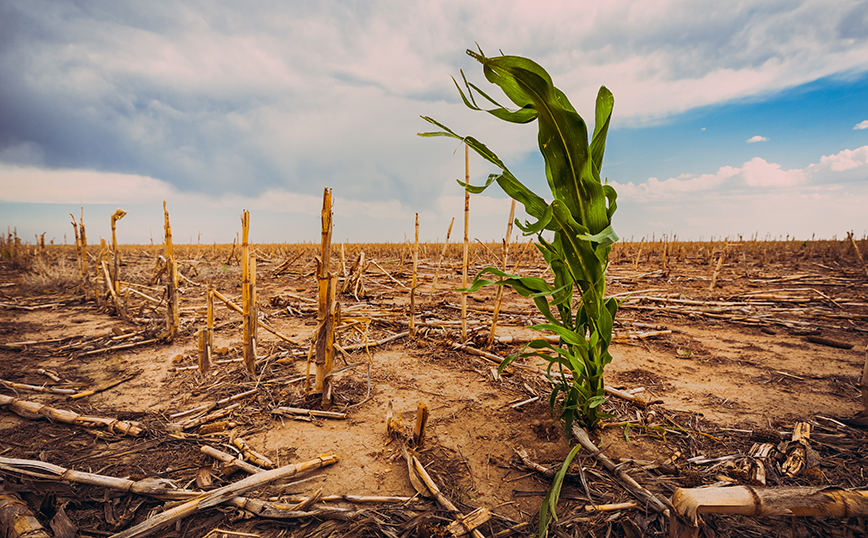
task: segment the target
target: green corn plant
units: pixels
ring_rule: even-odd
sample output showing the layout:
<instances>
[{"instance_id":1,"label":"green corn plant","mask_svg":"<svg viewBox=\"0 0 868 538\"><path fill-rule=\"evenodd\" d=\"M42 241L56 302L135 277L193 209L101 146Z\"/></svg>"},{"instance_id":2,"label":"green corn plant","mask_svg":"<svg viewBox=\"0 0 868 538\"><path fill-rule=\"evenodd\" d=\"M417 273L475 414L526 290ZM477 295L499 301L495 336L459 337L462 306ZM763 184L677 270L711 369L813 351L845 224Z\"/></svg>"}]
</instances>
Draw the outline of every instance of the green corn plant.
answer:
<instances>
[{"instance_id":1,"label":"green corn plant","mask_svg":"<svg viewBox=\"0 0 868 538\"><path fill-rule=\"evenodd\" d=\"M612 298L605 298L605 277L611 245L618 240L610 222L617 207L614 187L603 183L600 173L614 100L610 90L602 86L597 94L593 137L589 142L586 124L544 69L529 58L503 55L491 58L469 49L468 54L482 64L485 78L500 88L517 109L509 109L501 105L461 74L466 91L453 79L465 105L473 110L486 112L509 123L525 124L537 120L539 148L545 161L545 173L552 197L551 203L530 190L515 177L500 158L484 144L470 136L461 136L430 117L421 117L442 130L419 136L444 136L461 140L483 158L500 169L500 173L490 175L482 187L458 182L473 194L480 194L495 182L510 197L523 204L525 212L536 221L515 224L527 235L537 235L539 248L554 277L551 285L542 278L513 276L493 267L483 268L467 291L474 291L488 285L509 286L522 296L531 298L547 322L531 328L556 333L560 339L556 345L539 338L529 343L518 353L506 358L500 366L501 370L519 357L538 357L548 362L548 375L554 385L549 401L552 414L563 419L568 440L574 421L592 429L605 414L599 409L604 400L603 368L613 360L609 350L618 302ZM556 518L554 510L560 488L553 486L543 504L540 516L540 533L544 533L550 518ZM495 107L486 110L477 105L475 94Z\"/></svg>"}]
</instances>

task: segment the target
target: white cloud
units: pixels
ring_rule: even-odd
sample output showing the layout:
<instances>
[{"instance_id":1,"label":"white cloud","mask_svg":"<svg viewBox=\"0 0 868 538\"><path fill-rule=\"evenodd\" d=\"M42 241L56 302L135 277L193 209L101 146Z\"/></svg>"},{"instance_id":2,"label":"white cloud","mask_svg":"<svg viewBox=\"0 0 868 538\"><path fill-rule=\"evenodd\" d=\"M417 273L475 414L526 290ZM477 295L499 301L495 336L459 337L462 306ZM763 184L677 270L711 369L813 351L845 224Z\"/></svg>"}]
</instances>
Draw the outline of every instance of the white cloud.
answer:
<instances>
[{"instance_id":1,"label":"white cloud","mask_svg":"<svg viewBox=\"0 0 868 538\"><path fill-rule=\"evenodd\" d=\"M800 169L783 169L778 163L770 163L759 157L755 157L740 167L723 166L716 173L696 175L685 174L662 181L654 177L637 185L632 182L625 184L614 183L619 194L619 200L626 199L639 202L660 202L677 199L679 195L690 193L720 195L741 190L772 189L772 192L787 188L806 187L856 181L868 177L868 145L852 150L843 150L837 154L821 157L819 162Z\"/></svg>"},{"instance_id":2,"label":"white cloud","mask_svg":"<svg viewBox=\"0 0 868 538\"><path fill-rule=\"evenodd\" d=\"M4 186L0 195L0 203L36 204L52 216L29 223L20 223L21 235L49 231L49 236L60 237L69 231L66 213L71 210L77 214L79 205L86 208L85 216L93 236L106 233L109 211L104 215L100 213L105 207L135 209L125 221L122 241L147 243L148 233L162 228L162 201L167 201L174 228L181 242L205 229L204 242L232 240L237 227L237 216L244 209L249 209L259 242L307 241L316 236L322 205L322 195L315 196L274 188L257 195L224 194L215 196L194 192L181 192L164 181L144 176L79 170L49 170L32 167L0 165L0 180ZM435 197L427 209L414 207L395 197L385 196L378 200L364 201L333 191L333 209L336 222L336 237L347 237L354 241L400 241L403 233L411 230L416 210L420 213L422 241L445 237L449 219L455 217L457 222L452 239L460 236L464 199L458 186L448 181L435 190L444 194ZM511 200L474 194L471 199L470 237L488 240L503 237ZM268 223L293 222L292 227L280 228ZM528 218L519 205L515 217L524 220Z\"/></svg>"},{"instance_id":3,"label":"white cloud","mask_svg":"<svg viewBox=\"0 0 868 538\"><path fill-rule=\"evenodd\" d=\"M196 204L202 206L225 208L245 208L250 210L320 215L322 196L305 195L278 189L270 189L256 196L230 195L209 196L203 193L183 193L164 181L143 176L82 170L48 170L30 167L0 166L0 175L3 179L4 188L0 196L6 202L69 204L157 204L167 199L170 204ZM378 219L407 218L413 213L396 199L386 199L370 202L361 201L336 195L333 199L343 215L349 217L366 217Z\"/></svg>"},{"instance_id":4,"label":"white cloud","mask_svg":"<svg viewBox=\"0 0 868 538\"><path fill-rule=\"evenodd\" d=\"M599 82L604 82L617 96L619 120L631 124L651 120L698 107L740 98L764 94L844 71L840 66L851 65L854 71L864 70L868 64L865 37L861 32L847 40L840 33L838 26L858 5L852 2L831 3L815 0L796 3L760 3L722 4L715 8L705 2L676 1L663 2L612 2L576 18L587 23L587 29L570 34L559 26L574 24L574 17L565 16L553 21L552 42L563 39L565 52L542 56L546 66L554 65L555 80L569 80L564 89L568 95L584 91L583 99L590 99ZM587 9L577 3L577 11Z\"/></svg>"},{"instance_id":5,"label":"white cloud","mask_svg":"<svg viewBox=\"0 0 868 538\"><path fill-rule=\"evenodd\" d=\"M84 170L49 170L31 167L23 167L0 165L0 176L3 180L4 187L0 196L5 201L31 203L54 203L115 204L159 202L171 197L184 196L167 183L148 177L127 174L109 173Z\"/></svg>"},{"instance_id":6,"label":"white cloud","mask_svg":"<svg viewBox=\"0 0 868 538\"><path fill-rule=\"evenodd\" d=\"M822 156L820 163L810 166L818 168L825 168L834 172L841 172L858 169L865 166L868 161L868 145L854 150L844 150L834 155Z\"/></svg>"},{"instance_id":7,"label":"white cloud","mask_svg":"<svg viewBox=\"0 0 868 538\"><path fill-rule=\"evenodd\" d=\"M760 157L756 157L744 164L740 171L740 174L745 184L750 187L781 187L796 186L805 183L806 179L805 171L799 170L782 170L780 165L773 163L769 163Z\"/></svg>"},{"instance_id":8,"label":"white cloud","mask_svg":"<svg viewBox=\"0 0 868 538\"><path fill-rule=\"evenodd\" d=\"M760 240L769 234L773 237L788 235L800 239L823 238L842 237L847 230L856 229L858 236L868 232L863 221L864 209L868 196L868 183L852 182L833 189L825 186L783 190L770 195L766 192L742 191L729 195L699 196L683 197L668 203L640 204L624 202L615 216L615 228L621 237L650 237L653 232L659 237L664 233L677 235L679 240L696 240L713 236L720 238L727 236L737 240L739 234L747 239L757 234Z\"/></svg>"},{"instance_id":9,"label":"white cloud","mask_svg":"<svg viewBox=\"0 0 868 538\"><path fill-rule=\"evenodd\" d=\"M864 120L853 127L853 130L861 130L868 129L868 120Z\"/></svg>"},{"instance_id":10,"label":"white cloud","mask_svg":"<svg viewBox=\"0 0 868 538\"><path fill-rule=\"evenodd\" d=\"M531 56L549 69L558 84L577 104L591 103L599 84L606 83L618 98L618 122L644 121L719 102L767 93L838 73L868 69L867 40L841 37L838 26L857 5L851 2L749 3L713 7L688 0L660 2L550 2L545 9L512 3L484 2L469 4L460 1L372 2L356 13L342 3L324 1L309 9L270 3L239 7L186 8L182 4L153 2L149 7L160 24L150 23L145 14L113 9L80 11L72 9L62 17L30 14L53 39L27 42L28 78L33 88L77 95L115 95L125 82L139 81L160 89L214 97L291 95L305 110L329 104L319 93L336 84L379 87L398 96L452 95L448 76L474 63L460 53L476 41L491 55L507 43L504 53Z\"/></svg>"},{"instance_id":11,"label":"white cloud","mask_svg":"<svg viewBox=\"0 0 868 538\"><path fill-rule=\"evenodd\" d=\"M746 140L746 142L750 144L751 143L764 142L769 140L767 139L769 138L758 135L756 135Z\"/></svg>"},{"instance_id":12,"label":"white cloud","mask_svg":"<svg viewBox=\"0 0 868 538\"><path fill-rule=\"evenodd\" d=\"M662 182L653 177L640 184L614 185L618 193L619 210L615 217L615 228L621 236L638 238L656 233L676 234L682 239L693 239L742 235L746 238L758 233L760 238L767 234L809 239L815 234L820 238L829 238L864 224L864 208L868 202L868 145L859 148L821 157L819 161L802 168L785 169L778 164L756 157L738 167L721 167L716 173L694 176L685 174Z\"/></svg>"}]
</instances>

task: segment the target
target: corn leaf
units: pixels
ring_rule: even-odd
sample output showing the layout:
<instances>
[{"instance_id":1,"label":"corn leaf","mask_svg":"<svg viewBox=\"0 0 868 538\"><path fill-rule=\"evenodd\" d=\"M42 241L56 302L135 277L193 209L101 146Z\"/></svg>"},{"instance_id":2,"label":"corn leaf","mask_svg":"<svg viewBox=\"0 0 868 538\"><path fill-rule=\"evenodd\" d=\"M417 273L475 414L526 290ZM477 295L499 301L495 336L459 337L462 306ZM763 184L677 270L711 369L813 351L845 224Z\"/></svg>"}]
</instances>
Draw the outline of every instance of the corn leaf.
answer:
<instances>
[{"instance_id":1,"label":"corn leaf","mask_svg":"<svg viewBox=\"0 0 868 538\"><path fill-rule=\"evenodd\" d=\"M551 488L543 501L540 514L539 529L539 535L544 536L549 524L552 519L557 520L556 508L562 486L569 467L572 461L583 446L577 444L569 453L563 464L559 470L555 475Z\"/></svg>"}]
</instances>

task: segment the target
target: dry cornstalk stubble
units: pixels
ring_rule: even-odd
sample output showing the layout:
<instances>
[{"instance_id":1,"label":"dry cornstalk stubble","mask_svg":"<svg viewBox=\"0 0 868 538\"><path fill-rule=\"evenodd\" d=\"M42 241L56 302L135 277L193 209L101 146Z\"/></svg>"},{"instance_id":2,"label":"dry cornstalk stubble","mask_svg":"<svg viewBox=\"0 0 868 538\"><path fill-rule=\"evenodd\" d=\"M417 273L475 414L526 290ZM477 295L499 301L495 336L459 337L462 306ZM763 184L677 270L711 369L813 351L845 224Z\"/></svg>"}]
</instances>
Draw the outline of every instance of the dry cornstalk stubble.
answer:
<instances>
[{"instance_id":1,"label":"dry cornstalk stubble","mask_svg":"<svg viewBox=\"0 0 868 538\"><path fill-rule=\"evenodd\" d=\"M327 409L331 404L332 398L330 381L328 375L332 368L335 351L335 326L340 323L340 306L336 299L337 287L337 275L333 275L330 271L332 224L332 193L331 189L326 188L323 195L321 256L317 261L318 268L317 277L319 296L317 321L318 325L315 343L315 362L316 366L314 392L322 394L322 406Z\"/></svg>"},{"instance_id":2,"label":"dry cornstalk stubble","mask_svg":"<svg viewBox=\"0 0 868 538\"><path fill-rule=\"evenodd\" d=\"M826 346L831 346L835 342L851 347L855 343L859 343L858 335L855 331L863 331L866 318L861 309L866 307L860 304L861 299L854 296L850 289L858 289L864 279L859 272L854 272L852 264L848 266L843 260L840 264L817 258L817 263L822 262L833 269L827 269L823 271L812 269L802 274L789 274L776 268L765 270L762 274L752 273L739 282L732 278L732 274L743 261L739 261L738 256L746 249L743 245L733 249L724 261L724 265L720 265L722 257L717 257L720 252L721 239L716 248L710 249L713 253L708 260L703 261L700 269L692 273L688 277L684 277L687 272L679 274L677 268L678 263L689 264L690 262L679 261L678 254L680 246L676 244L664 243L664 269L670 273L664 276L658 271L645 271L640 275L631 275L624 277L624 272L614 271L613 278L621 288L617 291L625 290L624 295L632 293L624 304L623 309L637 311L640 315L660 316L704 318L734 323L751 324L763 327L778 325L801 330L813 329L828 325L835 325L850 332L839 332L821 336L807 335L794 331L800 338L803 336L810 341ZM387 249L385 253L381 250L377 251L377 246L365 246L365 251L379 257L379 261L383 264L380 268L382 275L376 275L380 282L375 281L370 275L364 275L367 282L377 287L371 297L364 297L363 293L358 294L366 301L344 307L344 320L349 320L343 327L349 327L358 334L352 334L352 341L348 338L342 340L349 345L338 346L341 340L334 344L336 351L348 352L386 344L400 338L408 336L409 331L404 331L407 318L406 302L402 301L398 305L384 306L389 301L400 295L402 299L406 296L406 290L412 292L421 285L428 285L423 279L432 275L425 275L426 267L433 271L434 266L431 257L426 262L422 252L424 248L421 244L419 254L423 258L418 261L421 273L416 275L415 281L410 281L406 270L402 273L396 269L397 263L389 259L389 255L395 252ZM88 329L89 335L83 336L63 336L51 338L57 334L47 333L41 336L19 335L19 340L27 340L20 342L9 342L0 344L6 350L24 351L34 357L39 359L39 364L48 368L56 368L54 383L64 383L59 385L40 387L39 384L46 379L41 377L37 382L35 366L32 372L22 372L15 376L2 376L21 381L25 380L32 384L10 382L2 384L13 390L32 390L42 392L67 395L86 386L80 387L67 381L80 379L69 365L62 368L58 367L57 362L43 361L43 357L67 355L74 352L76 358L83 358L100 353L128 349L132 346L137 346L155 343L152 327L134 332L116 320L110 321L114 326L98 329ZM207 309L207 302L198 306L192 304L191 297L202 298L199 293L191 294L189 288L177 290L181 292L180 299L184 301L183 307L165 308L166 297L162 296L159 289L135 283L137 277L134 265L135 257L122 244L117 251L112 243L112 250L106 248L104 264L99 262L98 258L90 254L92 274L95 265L106 287L107 298L110 305L125 307L133 321L139 321L147 316L134 313L138 308L137 303L144 304L156 314L162 324L162 315L166 311L175 313L179 316L169 316L176 318L182 317L185 327L177 327L181 329L176 333L177 345L188 345L187 339L190 334L188 321L195 316L196 322L206 326L205 330L219 330L229 324L238 322L238 317L231 313L232 321L224 320L215 327L213 318L214 314L213 307ZM771 467L775 466L791 470L797 478L792 478L785 475L773 475L771 471L765 471L770 484L775 483L775 479L786 480L802 480L805 468L810 466L810 453L808 449L812 444L821 453L829 443L842 443L838 447L860 446L861 438L849 431L840 425L834 434L824 433L823 429L812 431L809 439L807 435L790 442L775 455L774 449L778 442L758 444L757 449L729 455L729 459L717 458L717 454L710 454L707 458L707 462L717 459L717 463L709 464L709 479L712 473L725 474L727 471L720 471L724 463L731 465L743 472L747 472L750 478L759 482L763 478L760 465L745 467L746 462L757 463ZM301 267L306 260L293 267L288 267L305 254L310 254L311 247L300 247L296 250L290 250L286 247L282 250L270 250L262 247L263 253L258 252L261 247L257 247L256 258L260 265L260 276L272 274L272 267L276 267L282 259L290 261L284 269L286 273L291 273L291 277L280 283L281 287L286 282L290 286L299 286L292 289L300 295L294 295L285 289L280 289L279 296L295 297L296 301L292 302L292 309L288 311L292 323L311 323L315 310L312 305L317 300L313 299L305 300L302 295L314 296L310 287L304 288L309 282L302 283L303 279L308 278L316 274L309 266ZM370 502L406 502L411 499L404 497L392 497L334 496L336 495L322 496L309 494L305 497L295 497L291 500L285 498L268 500L277 501L269 504L265 501L236 497L225 502L254 514L266 517L297 518L311 517L330 518L349 517L352 512L329 508L317 511L313 506L308 506L302 509L296 505L280 503L314 502L310 499L326 500L333 502L341 499L351 502L364 499ZM23 297L14 295L14 284L1 284L4 293L9 293L11 287L12 294L4 296L3 308L15 309L15 312L8 315L32 316L41 315L53 315L54 311L58 311L63 315L74 312L80 308L84 310L87 306L82 307L79 296L73 297L57 295L50 295L30 297ZM110 418L84 417L70 411L59 410L32 402L24 402L20 400L9 400L9 396L0 398L0 404L12 411L26 413L31 418L45 417L62 423L66 417L71 424L81 425L89 428L98 427L104 427L116 432L123 428L124 421L115 421ZM414 317L419 338L418 344L425 345L425 338L432 342L431 335L440 331L448 335L447 329L451 329L453 337L461 323L455 311L448 311L453 307L442 303L433 306L433 300L429 302L416 295L416 304L417 316L421 316L421 321ZM293 382L296 376L288 375L286 371L281 371L279 377L273 378L267 377L273 373L272 367L283 368L297 358L301 352L297 349L286 351L285 347L276 351L271 351L267 359L262 357L258 365L262 366L263 376L255 381L260 392L266 396L276 386L282 386ZM714 301L706 301L699 297L690 296L688 291L684 291L691 286L676 288L669 283L661 282L645 283L645 287L654 289L635 292L639 280L651 280L665 278L675 278L674 282L682 282L678 279L683 277L685 282L690 282L692 278L697 288L705 291L708 285L708 278L695 276L698 272L705 276L709 275L707 268L718 265L723 272L719 274L715 287L715 294L720 293L722 298ZM489 329L488 318L494 309L490 298L480 294L474 298L474 307L467 308L473 327L468 327L468 332L475 337L476 344L481 344ZM201 408L190 410L189 414L171 418L178 424L188 428L184 431L189 432L193 427L203 422L217 418L234 409L226 409L230 403L236 400L205 404L208 409ZM338 419L346 417L346 414L333 411L318 411L314 410L288 407L271 409L266 407L263 414L267 417L269 412L286 416L292 416L302 419L306 418L311 420L315 423L322 423L318 418L330 418ZM507 302L500 311L500 316L512 316L510 322L500 318L501 329L509 330L509 325L523 325L533 323L523 321L529 318L528 309L518 302ZM242 468L248 472L260 473L264 470L249 463L245 463L233 456L228 455L216 450L208 453L227 464L221 468L224 480L234 468ZM364 268L369 262L365 262L364 251L358 257L361 270L357 272L353 270L345 272L342 284L343 292L355 294L357 288L360 292L364 288L355 286L361 283L364 272ZM296 326L289 323L278 325L284 321L285 311L266 310L263 303L262 319L258 320L257 326L261 325L268 331L268 327L260 322L264 319L269 320L276 327L292 327L286 331L288 335ZM224 278L228 281L231 275L231 287L237 288L239 267L236 261L235 268L236 272L226 275L218 274L216 278L209 277L209 273L201 272L202 283L207 282L221 284L219 279ZM502 347L493 353L481 351L482 345L477 348L465 346L463 350L469 353L479 353L485 360L499 362L503 359L498 353L506 353ZM206 394L220 394L217 390L225 390L226 381L218 377L224 375L226 371L218 371L208 379L208 390L216 389ZM598 510L610 509L624 510L631 509L631 503L623 504L616 502L624 499L612 498L602 498L601 502L606 501L597 507ZM177 249L172 253L172 257L178 259L180 270L193 278L197 276L191 268L188 274L187 258L181 255L184 251L184 245L179 245ZM228 423L228 419L222 423L220 433L214 435L211 439L218 438L224 440L234 428L245 428L243 421L239 418L237 423ZM451 282L449 288L458 287L457 281L459 277L460 263L455 261L460 259L460 248L454 248L453 263L448 265L455 274L450 276L456 279ZM864 406L868 413L868 352L866 357L861 386ZM83 227L81 227L77 244L74 253L79 261L79 270L87 264L88 257L80 255L84 247ZM633 438L644 419L619 417L621 427L632 425L637 427L628 433ZM665 327L655 326L656 333L650 332L632 335L637 340L645 341L653 335L662 336L669 330ZM119 276L113 269L115 252L121 252L126 265L119 266L124 274ZM202 492L183 490L174 490L179 498L189 501L195 496L201 496ZM263 296L267 293L275 290L274 283L267 277L260 281ZM495 337L495 344L518 343L522 339L518 336ZM653 244L646 244L645 249L648 253L648 259L643 260L643 264L650 259L657 259L660 249L654 250ZM527 377L514 374L513 378L505 376L505 381L507 385L525 380L533 384ZM39 257L50 262L52 260L51 247L37 251ZM545 274L537 267L529 267L525 273L524 268L522 274L538 274L549 280L550 275ZM645 481L651 479L649 475L642 475L630 470L633 476L646 486L652 488L650 484ZM150 264L153 259L153 252L147 252L143 247L141 257L148 257L147 276L150 276ZM801 382L812 379L796 370L792 371L800 375L800 377L786 373L781 373ZM473 244L476 253L475 258L477 262L485 257L485 253L480 246ZM195 434L185 433L181 435L174 433L168 437L174 441L184 436L198 440ZM364 334L360 327L367 333L368 326L376 328L379 332L371 336L371 342L366 341L368 334ZM238 304L242 303L232 293L232 288L227 286L221 289ZM537 389L541 371L535 367L527 367L533 369L533 381L538 382L533 390ZM224 260L229 247L224 251L214 250L214 259ZM822 469L829 475L828 482L835 484L839 483L832 475L825 464ZM349 255L346 259L347 264L351 260L353 255L360 252L349 245L348 250ZM260 409L253 403L245 403L244 414L250 414L252 408ZM202 429L197 432L200 436L210 435L218 430L214 429ZM92 453L85 452L82 457L76 456L76 460L80 461L98 456ZM675 333L672 337L666 338L667 342L679 336L678 332L679 326L674 321L672 327ZM224 297L214 290L214 295L208 294L203 297L205 301L213 300L215 296L219 298ZM452 524L455 531L462 531L468 528L464 523ZM852 392L853 383L848 379L842 386L844 390ZM843 501L843 505L850 506L861 500L857 498ZM242 314L244 309L226 301L230 310L240 310ZM186 382L192 379L194 384L197 380L201 382L204 378L195 376L180 380ZM523 407L527 411L527 404L523 405L524 401L510 404L515 408ZM835 465L842 466L850 465L850 462L842 463L834 455ZM492 535L494 531L488 531L487 525L479 528L486 535ZM254 280L254 268L248 266L250 282ZM759 291L745 291L745 286L757 286ZM25 260L27 255L22 249L17 257L21 260ZM472 523L473 517L459 516L463 521ZM801 475L796 469L801 460L804 460ZM420 431L416 434L420 441L424 433L424 429L416 428ZM431 256L435 259L440 247L436 246ZM640 511L646 504L636 501L633 505L638 505ZM822 351L839 353L839 351L819 348L813 348ZM835 489L827 489L820 492L825 495L830 492L834 493ZM207 350L211 346L211 338L205 340ZM12 444L3 450L13 451L16 445ZM615 389L606 388L606 392L610 395L614 394ZM302 303L309 303L310 306L301 305L295 309L298 300ZM679 437L676 431L669 429L673 437ZM434 406L434 415L441 412L438 407ZM43 469L41 479L50 474ZM288 303L278 305L272 302L270 305L286 307ZM250 245L250 259L253 259L253 249ZM631 266L633 262L633 255L629 255L629 262ZM691 461L689 465L700 465L702 463ZM68 480L75 473L69 473L64 480ZM586 517L587 515L583 510L578 517ZM275 331L276 335L286 341L291 341L283 337ZM82 282L86 281L86 271L81 278ZM602 424L601 427L614 426L616 424ZM443 477L437 477L439 483L444 483ZM135 428L130 428L129 435L133 435ZM536 252L534 248L529 248L524 251ZM807 264L812 263L809 259L800 263ZM368 389L371 394L371 383L369 378ZM298 405L294 402L286 402L286 405ZM33 424L31 428L40 428L39 424ZM845 444L840 438L846 438L849 444ZM491 252L497 252L496 248L491 245ZM113 378L115 383L120 376L116 375ZM467 452L468 460L472 460L471 454ZM233 255L236 260L239 256L237 252ZM220 268L221 273L230 269ZM348 357L347 362L354 362L352 358ZM240 435L247 437L248 432L244 432ZM217 333L225 339L225 333ZM276 356L282 358L278 360L271 360ZM778 428L790 428L788 424ZM104 435L104 432L96 432L96 435ZM622 523L627 516L621 515ZM618 402L611 400L616 405L623 405ZM253 304L257 303L252 293ZM233 340L238 340L239 335L235 335ZM445 244L442 252L447 253ZM255 442L255 438L249 437L250 441ZM834 346L846 349L844 345ZM847 250L848 254L852 255L852 250ZM357 275L357 279L353 281L353 275ZM557 341L558 337L553 337L553 342ZM214 401L221 396L213 396ZM207 249L204 258L207 262ZM391 274L381 267L388 268ZM201 385L198 389L202 390L205 385ZM130 422L132 426L137 427L137 424ZM254 385L251 381L246 387ZM93 393L91 390L81 394ZM203 318L206 314L208 317L207 321ZM420 384L421 388L430 388ZM650 425L650 419L644 423ZM631 460L634 464L638 464L636 460ZM202 363L197 368L203 369ZM649 466L642 466L647 471ZM476 465L475 461L470 461L471 464ZM230 350L234 345L229 343ZM624 493L618 490L623 498ZM270 259L274 259L274 263L270 263ZM154 439L158 443L163 440ZM144 483L136 487L144 487ZM178 379L184 376L180 373ZM823 453L823 458L829 454ZM549 475L553 469L548 469ZM184 278L179 274L178 279ZM265 341L266 346L271 342ZM396 263L390 267L389 263ZM616 324L616 331L620 327ZM347 335L338 335L343 338ZM133 304L129 299L135 300ZM409 252L409 247L404 250ZM665 261L667 256L670 261ZM161 285L168 284L164 281ZM617 336L614 341L619 341ZM143 463L143 468L148 468ZM182 282L182 286L188 285ZM166 320L168 326L170 320ZM129 356L123 356L124 360ZM106 399L111 395L105 395ZM196 406L191 402L190 406ZM238 447L237 442L233 446ZM575 527L581 527L580 523ZM567 530L561 527L561 531ZM413 245L414 251L417 246ZM459 304L454 307L460 308ZM264 401L261 397L259 402ZM214 447L218 446L215 441ZM140 446L149 445L144 443ZM332 372L341 371L337 369ZM794 482L783 482L788 484ZM773 257L773 253L768 256ZM25 377L31 375L35 377Z\"/></svg>"},{"instance_id":3,"label":"dry cornstalk stubble","mask_svg":"<svg viewBox=\"0 0 868 538\"><path fill-rule=\"evenodd\" d=\"M82 415L72 411L54 408L35 402L27 401L4 395L0 395L0 406L8 406L11 411L25 418L31 419L44 418L48 420L86 427L99 427L104 428L112 432L136 437L141 435L144 430L139 426L131 422L100 417Z\"/></svg>"},{"instance_id":4,"label":"dry cornstalk stubble","mask_svg":"<svg viewBox=\"0 0 868 538\"><path fill-rule=\"evenodd\" d=\"M339 459L332 455L323 455L316 459L297 464L292 464L265 472L253 474L237 482L218 488L148 519L136 526L116 534L112 538L141 538L184 518L194 514L199 511L234 499L245 492L283 478L336 463Z\"/></svg>"},{"instance_id":5,"label":"dry cornstalk stubble","mask_svg":"<svg viewBox=\"0 0 868 538\"><path fill-rule=\"evenodd\" d=\"M675 538L698 538L701 522L700 513L722 513L758 517L784 516L819 517L868 517L868 491L848 491L833 487L805 487L755 488L743 485L739 486L707 488L677 489L673 495L672 501L675 509L670 519L670 537Z\"/></svg>"},{"instance_id":6,"label":"dry cornstalk stubble","mask_svg":"<svg viewBox=\"0 0 868 538\"><path fill-rule=\"evenodd\" d=\"M0 536L7 538L51 538L51 536L42 526L33 514L26 503L21 500L17 495L11 494L0 494Z\"/></svg>"}]
</instances>

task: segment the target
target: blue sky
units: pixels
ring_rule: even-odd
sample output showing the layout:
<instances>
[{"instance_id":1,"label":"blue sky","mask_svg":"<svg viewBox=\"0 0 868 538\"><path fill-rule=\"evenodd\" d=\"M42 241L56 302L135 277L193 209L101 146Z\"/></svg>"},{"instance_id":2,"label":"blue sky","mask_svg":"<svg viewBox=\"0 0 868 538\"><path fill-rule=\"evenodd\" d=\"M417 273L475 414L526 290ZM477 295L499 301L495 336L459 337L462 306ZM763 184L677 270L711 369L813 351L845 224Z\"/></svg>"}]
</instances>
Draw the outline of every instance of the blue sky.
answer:
<instances>
[{"instance_id":1,"label":"blue sky","mask_svg":"<svg viewBox=\"0 0 868 538\"><path fill-rule=\"evenodd\" d=\"M616 95L603 173L620 193L614 228L624 238L666 234L688 239L756 234L824 238L868 231L868 3L853 1L751 1L736 3L681 1L547 2L543 7L526 2L329 2L72 2L0 0L0 225L15 226L26 241L43 232L58 243L71 234L69 213L84 211L91 241L108 235L109 216L118 206L130 212L119 224L119 241L146 243L162 236L162 200L167 200L177 241L230 242L239 230L241 210L251 210L251 239L260 242L317 241L322 188L334 188L336 241L400 241L413 233L414 213L419 212L422 240L443 239L451 217L458 221L452 237L461 237L463 192L454 180L464 175L463 151L450 139L421 139L415 134L428 128L419 115L433 116L460 133L474 135L496 151L526 184L547 195L534 126L509 125L463 107L450 78L463 69L470 80L484 85L480 67L463 52L478 43L485 52L529 56L545 67L581 114L592 122L594 94L604 84ZM501 238L510 202L492 189L471 199L471 237ZM471 175L478 184L491 169L472 156Z\"/></svg>"}]
</instances>

